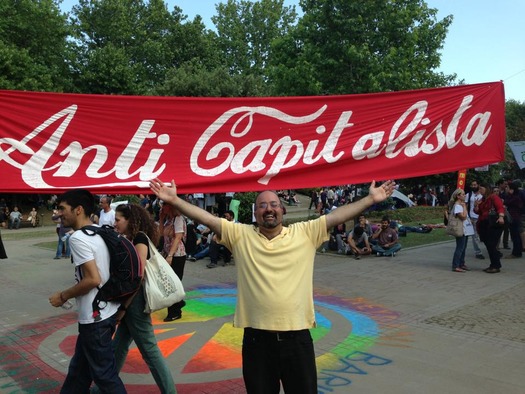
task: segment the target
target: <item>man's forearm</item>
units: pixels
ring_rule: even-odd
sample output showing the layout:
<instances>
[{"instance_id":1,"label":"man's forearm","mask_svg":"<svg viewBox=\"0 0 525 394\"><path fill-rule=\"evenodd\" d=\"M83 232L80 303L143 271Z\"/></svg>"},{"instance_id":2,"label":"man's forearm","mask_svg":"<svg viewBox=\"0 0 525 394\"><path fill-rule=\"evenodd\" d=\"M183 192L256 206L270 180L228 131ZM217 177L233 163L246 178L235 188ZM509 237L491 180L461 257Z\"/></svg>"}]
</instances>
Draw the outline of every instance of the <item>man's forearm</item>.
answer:
<instances>
[{"instance_id":1,"label":"man's forearm","mask_svg":"<svg viewBox=\"0 0 525 394\"><path fill-rule=\"evenodd\" d=\"M337 225L345 222L355 217L371 206L374 202L373 198L369 194L367 196L355 202L339 207L326 215L327 229Z\"/></svg>"},{"instance_id":2,"label":"man's forearm","mask_svg":"<svg viewBox=\"0 0 525 394\"><path fill-rule=\"evenodd\" d=\"M199 207L188 202L177 196L177 197L171 199L164 202L169 203L179 210L183 215L199 223L205 225L212 231L218 233L220 232L220 219L217 217Z\"/></svg>"}]
</instances>

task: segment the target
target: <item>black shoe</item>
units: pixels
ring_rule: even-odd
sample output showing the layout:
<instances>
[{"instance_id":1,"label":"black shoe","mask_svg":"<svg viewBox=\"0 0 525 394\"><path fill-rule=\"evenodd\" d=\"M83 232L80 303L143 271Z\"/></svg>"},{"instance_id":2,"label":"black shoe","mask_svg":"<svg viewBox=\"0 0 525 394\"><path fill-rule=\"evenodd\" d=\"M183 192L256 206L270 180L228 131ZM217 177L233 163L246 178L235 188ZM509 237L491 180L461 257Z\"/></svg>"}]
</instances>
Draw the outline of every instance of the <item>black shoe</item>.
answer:
<instances>
[{"instance_id":1,"label":"black shoe","mask_svg":"<svg viewBox=\"0 0 525 394\"><path fill-rule=\"evenodd\" d=\"M169 322L174 321L180 319L181 319L182 315L183 314L177 314L179 315L172 316L168 316L164 319L162 320L165 322Z\"/></svg>"},{"instance_id":2,"label":"black shoe","mask_svg":"<svg viewBox=\"0 0 525 394\"><path fill-rule=\"evenodd\" d=\"M181 302L181 308L185 307L186 305L186 303L183 299Z\"/></svg>"},{"instance_id":3,"label":"black shoe","mask_svg":"<svg viewBox=\"0 0 525 394\"><path fill-rule=\"evenodd\" d=\"M500 271L500 269L498 268L489 268L484 270L487 273L491 273L489 274L495 273L499 273Z\"/></svg>"},{"instance_id":4,"label":"black shoe","mask_svg":"<svg viewBox=\"0 0 525 394\"><path fill-rule=\"evenodd\" d=\"M217 266L217 264L215 263L212 264L212 263L208 264L205 266L208 268L216 268Z\"/></svg>"},{"instance_id":5,"label":"black shoe","mask_svg":"<svg viewBox=\"0 0 525 394\"><path fill-rule=\"evenodd\" d=\"M475 257L478 259L485 259L485 257L481 254L477 254Z\"/></svg>"}]
</instances>

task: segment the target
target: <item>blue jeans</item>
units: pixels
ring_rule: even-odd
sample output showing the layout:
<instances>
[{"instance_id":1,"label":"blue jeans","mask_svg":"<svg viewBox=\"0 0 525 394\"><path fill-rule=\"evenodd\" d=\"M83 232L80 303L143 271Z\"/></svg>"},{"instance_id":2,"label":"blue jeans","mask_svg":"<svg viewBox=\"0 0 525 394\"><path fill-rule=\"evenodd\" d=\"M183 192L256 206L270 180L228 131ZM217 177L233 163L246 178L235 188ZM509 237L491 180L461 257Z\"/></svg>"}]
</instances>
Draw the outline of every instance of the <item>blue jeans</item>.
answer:
<instances>
[{"instance_id":1,"label":"blue jeans","mask_svg":"<svg viewBox=\"0 0 525 394\"><path fill-rule=\"evenodd\" d=\"M71 360L66 378L60 392L62 394L80 394L89 393L90 387L93 380L102 393L106 393L117 394L126 393L126 389L118 375L112 345L112 337L115 330L116 321L114 316L98 322L89 324L78 324L79 334L77 340L74 354Z\"/></svg>"},{"instance_id":2,"label":"blue jeans","mask_svg":"<svg viewBox=\"0 0 525 394\"><path fill-rule=\"evenodd\" d=\"M64 244L65 244L66 253L66 257L70 257L71 255L69 239L69 236L65 242L61 239L63 238L59 236L58 239L57 251L56 252L56 257L61 257L62 255Z\"/></svg>"},{"instance_id":3,"label":"blue jeans","mask_svg":"<svg viewBox=\"0 0 525 394\"><path fill-rule=\"evenodd\" d=\"M162 394L176 394L176 389L173 379L164 358L161 353L157 343L149 313L144 313L145 299L143 289L140 289L137 293L130 305L128 307L125 315L118 327L113 343L115 351L115 358L117 370L120 371L125 362L131 342L134 341L140 352L144 360L148 366L159 389Z\"/></svg>"},{"instance_id":4,"label":"blue jeans","mask_svg":"<svg viewBox=\"0 0 525 394\"><path fill-rule=\"evenodd\" d=\"M456 239L456 248L453 255L452 267L453 271L456 268L460 268L465 265L465 257L468 238L467 236L463 236L461 237L455 237Z\"/></svg>"},{"instance_id":5,"label":"blue jeans","mask_svg":"<svg viewBox=\"0 0 525 394\"><path fill-rule=\"evenodd\" d=\"M203 259L203 258L208 256L209 252L209 245L200 250L193 256L196 260Z\"/></svg>"},{"instance_id":6,"label":"blue jeans","mask_svg":"<svg viewBox=\"0 0 525 394\"><path fill-rule=\"evenodd\" d=\"M386 256L390 256L394 253L398 252L401 248L401 246L399 243L395 243L391 248L385 249L379 245L372 245L372 250L374 253L378 253L382 254Z\"/></svg>"},{"instance_id":7,"label":"blue jeans","mask_svg":"<svg viewBox=\"0 0 525 394\"><path fill-rule=\"evenodd\" d=\"M12 228L18 229L20 226L20 219L18 218L16 219L9 219L9 223L8 228L10 229L14 229Z\"/></svg>"}]
</instances>

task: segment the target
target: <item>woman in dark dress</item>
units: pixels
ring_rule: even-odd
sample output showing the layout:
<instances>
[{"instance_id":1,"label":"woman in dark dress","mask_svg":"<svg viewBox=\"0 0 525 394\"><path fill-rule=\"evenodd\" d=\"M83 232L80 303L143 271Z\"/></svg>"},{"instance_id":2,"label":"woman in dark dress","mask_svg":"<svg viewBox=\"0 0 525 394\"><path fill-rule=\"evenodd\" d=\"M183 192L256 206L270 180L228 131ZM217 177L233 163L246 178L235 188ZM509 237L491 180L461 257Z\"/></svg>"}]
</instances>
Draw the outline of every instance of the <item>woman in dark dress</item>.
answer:
<instances>
[{"instance_id":1,"label":"woman in dark dress","mask_svg":"<svg viewBox=\"0 0 525 394\"><path fill-rule=\"evenodd\" d=\"M485 244L490 258L490 266L483 270L491 274L500 272L501 266L501 254L496 248L503 231L504 217L504 207L503 202L498 195L499 191L498 187L492 188L485 186L481 186L480 191L483 196L482 200L476 202L474 210L479 216L477 224L478 233L482 242ZM494 223L490 223L489 218L490 211L495 211L497 218Z\"/></svg>"},{"instance_id":2,"label":"woman in dark dress","mask_svg":"<svg viewBox=\"0 0 525 394\"><path fill-rule=\"evenodd\" d=\"M1 236L1 231L0 234L0 259L7 259L7 255L5 250Z\"/></svg>"}]
</instances>

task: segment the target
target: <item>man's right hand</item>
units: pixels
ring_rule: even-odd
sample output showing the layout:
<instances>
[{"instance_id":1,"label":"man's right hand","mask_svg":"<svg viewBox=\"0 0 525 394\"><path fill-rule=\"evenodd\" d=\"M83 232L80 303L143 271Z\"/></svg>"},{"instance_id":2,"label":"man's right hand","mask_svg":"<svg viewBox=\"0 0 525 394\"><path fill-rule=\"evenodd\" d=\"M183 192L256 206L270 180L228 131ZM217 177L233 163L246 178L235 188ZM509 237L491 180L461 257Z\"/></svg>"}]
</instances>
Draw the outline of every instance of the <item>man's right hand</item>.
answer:
<instances>
[{"instance_id":1,"label":"man's right hand","mask_svg":"<svg viewBox=\"0 0 525 394\"><path fill-rule=\"evenodd\" d=\"M171 181L171 187L163 183L159 178L155 178L154 180L150 181L149 185L151 190L157 197L165 202L172 204L178 199L176 186L174 180Z\"/></svg>"}]
</instances>

